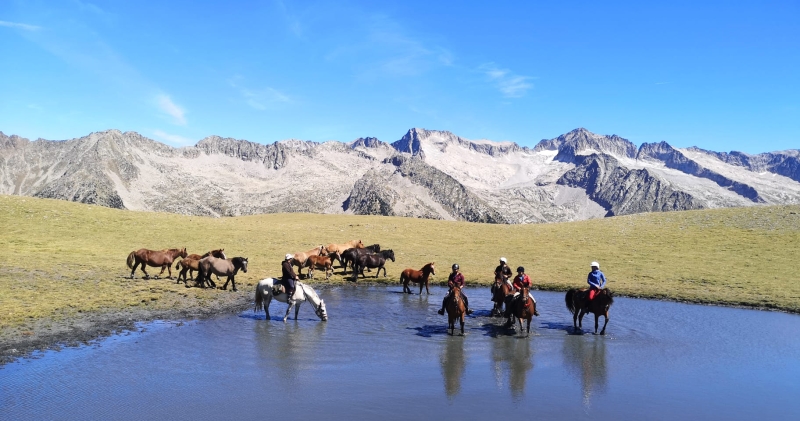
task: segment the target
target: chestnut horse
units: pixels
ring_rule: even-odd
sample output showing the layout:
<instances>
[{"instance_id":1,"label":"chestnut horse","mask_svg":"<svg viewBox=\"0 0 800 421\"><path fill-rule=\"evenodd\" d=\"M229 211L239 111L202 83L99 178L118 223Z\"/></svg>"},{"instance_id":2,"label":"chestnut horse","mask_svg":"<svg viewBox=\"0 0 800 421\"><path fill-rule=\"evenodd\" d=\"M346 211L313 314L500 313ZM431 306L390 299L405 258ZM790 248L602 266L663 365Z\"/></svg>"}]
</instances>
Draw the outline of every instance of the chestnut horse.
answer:
<instances>
[{"instance_id":1,"label":"chestnut horse","mask_svg":"<svg viewBox=\"0 0 800 421\"><path fill-rule=\"evenodd\" d=\"M360 240L352 240L342 244L329 244L325 247L329 253L339 253L340 258L341 257L346 250L351 248L360 249L364 248L363 242ZM340 259L340 267L345 267L344 262Z\"/></svg>"},{"instance_id":2,"label":"chestnut horse","mask_svg":"<svg viewBox=\"0 0 800 421\"><path fill-rule=\"evenodd\" d=\"M434 262L426 264L420 271L409 268L402 271L400 278L400 283L403 283L403 292L412 293L408 285L409 281L414 283L418 283L420 288L419 294L421 295L423 286L424 285L427 294L430 294L428 287L430 275L435 275L435 271Z\"/></svg>"},{"instance_id":3,"label":"chestnut horse","mask_svg":"<svg viewBox=\"0 0 800 421\"><path fill-rule=\"evenodd\" d=\"M227 276L227 280L221 288L226 291L228 282L232 282L232 291L237 291L234 278L240 269L247 274L248 258L244 257L235 257L232 259L221 259L213 256L209 256L199 260L198 276L196 282L202 288L207 282L211 288L216 288L216 284L211 279L211 273L215 274L219 276Z\"/></svg>"},{"instance_id":4,"label":"chestnut horse","mask_svg":"<svg viewBox=\"0 0 800 421\"><path fill-rule=\"evenodd\" d=\"M309 278L313 279L313 273L314 269L324 269L326 275L325 279L328 280L333 271L332 265L332 261L338 256L338 253L329 253L328 256L314 255L309 256L305 262L304 267L309 267L308 274Z\"/></svg>"},{"instance_id":5,"label":"chestnut horse","mask_svg":"<svg viewBox=\"0 0 800 421\"><path fill-rule=\"evenodd\" d=\"M446 309L448 317L448 327L451 337L454 333L456 320L460 321L461 334L464 335L464 329L466 309L460 286L453 286L451 296L446 305Z\"/></svg>"},{"instance_id":6,"label":"chestnut horse","mask_svg":"<svg viewBox=\"0 0 800 421\"><path fill-rule=\"evenodd\" d=\"M501 274L497 274L491 289L492 295L492 300L494 304L492 311L492 315L497 316L501 316L504 314L503 307L507 296L513 294L513 288Z\"/></svg>"},{"instance_id":7,"label":"chestnut horse","mask_svg":"<svg viewBox=\"0 0 800 421\"><path fill-rule=\"evenodd\" d=\"M321 245L314 248L304 252L300 252L294 253L291 264L298 267L298 276L302 275L301 271L302 267L305 267L306 261L309 256L315 255L319 256L325 254L326 248L322 245Z\"/></svg>"},{"instance_id":8,"label":"chestnut horse","mask_svg":"<svg viewBox=\"0 0 800 421\"><path fill-rule=\"evenodd\" d=\"M176 283L180 283L182 277L185 284L187 279L186 274L188 271L189 277L193 279L193 272L198 270L198 265L200 260L211 255L218 258L226 259L226 255L224 253L224 249L218 249L207 252L203 255L191 254L185 258L175 263L175 268L177 271L181 267L181 271L177 277Z\"/></svg>"},{"instance_id":9,"label":"chestnut horse","mask_svg":"<svg viewBox=\"0 0 800 421\"><path fill-rule=\"evenodd\" d=\"M587 288L581 289L573 288L566 293L565 300L567 308L573 315L573 324L576 331L582 327L582 319L585 314L589 312L594 313L595 319L595 334L597 333L600 314L605 317L605 321L602 330L599 334L604 335L607 324L609 320L609 310L613 302L613 292L607 288L601 290L592 300L588 300L588 292ZM587 309L587 299L588 301L588 310Z\"/></svg>"},{"instance_id":10,"label":"chestnut horse","mask_svg":"<svg viewBox=\"0 0 800 421\"><path fill-rule=\"evenodd\" d=\"M143 279L148 279L150 278L145 269L147 265L155 267L162 267L161 272L155 277L156 279L162 275L165 269L169 271L168 279L172 279L171 272L171 266L175 258L180 257L186 258L187 255L186 248L181 249L172 249L156 251L147 249L140 249L136 251L132 251L127 258L127 266L132 269L129 279L134 279L134 274L137 266L141 265L141 270L145 275Z\"/></svg>"},{"instance_id":11,"label":"chestnut horse","mask_svg":"<svg viewBox=\"0 0 800 421\"><path fill-rule=\"evenodd\" d=\"M518 321L520 329L520 333L522 333L522 319L526 320L527 324L526 327L527 329L526 336L528 336L530 332L530 326L532 318L536 310L535 304L529 295L529 288L524 286L521 290L520 295L511 301L512 314Z\"/></svg>"}]
</instances>

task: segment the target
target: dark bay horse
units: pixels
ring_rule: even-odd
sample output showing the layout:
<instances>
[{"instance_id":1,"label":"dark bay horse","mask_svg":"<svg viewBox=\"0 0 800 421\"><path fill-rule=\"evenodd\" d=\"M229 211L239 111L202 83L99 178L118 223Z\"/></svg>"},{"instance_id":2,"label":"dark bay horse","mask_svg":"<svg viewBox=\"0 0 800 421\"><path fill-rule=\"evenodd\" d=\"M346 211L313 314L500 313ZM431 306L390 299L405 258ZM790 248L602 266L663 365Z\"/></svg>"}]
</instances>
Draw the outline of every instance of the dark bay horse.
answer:
<instances>
[{"instance_id":1,"label":"dark bay horse","mask_svg":"<svg viewBox=\"0 0 800 421\"><path fill-rule=\"evenodd\" d=\"M430 294L428 287L430 275L435 275L435 263L431 262L423 266L422 270L416 270L409 268L402 271L399 282L403 284L403 291L412 294L410 287L408 286L409 282L418 283L420 290L419 294L421 295L423 286L424 285L427 294Z\"/></svg>"},{"instance_id":2,"label":"dark bay horse","mask_svg":"<svg viewBox=\"0 0 800 421\"><path fill-rule=\"evenodd\" d=\"M360 240L352 240L345 243L339 244L333 243L329 244L325 247L328 253L338 252L340 257L342 256L345 251L351 248L362 249L364 248L363 242ZM340 258L340 267L344 267L344 263Z\"/></svg>"},{"instance_id":3,"label":"dark bay horse","mask_svg":"<svg viewBox=\"0 0 800 421\"><path fill-rule=\"evenodd\" d=\"M600 314L606 318L600 334L604 336L607 323L609 320L609 310L613 302L613 293L610 289L606 288L597 293L592 301L588 299L588 288L581 289L573 288L566 293L565 300L567 308L573 315L574 330L582 329L582 319L585 314L589 312L593 313L595 317L595 334L597 333ZM588 300L588 310L586 304Z\"/></svg>"},{"instance_id":4,"label":"dark bay horse","mask_svg":"<svg viewBox=\"0 0 800 421\"><path fill-rule=\"evenodd\" d=\"M145 270L146 266L161 267L161 272L155 276L157 278L161 276L166 268L169 274L168 279L172 279L171 272L171 266L175 258L179 257L186 258L187 256L186 248L181 249L172 249L155 251L147 249L140 249L136 251L132 251L127 258L127 266L132 269L130 276L130 280L134 278L134 274L137 266L141 265L141 270L145 275L143 279L149 279L150 277Z\"/></svg>"},{"instance_id":5,"label":"dark bay horse","mask_svg":"<svg viewBox=\"0 0 800 421\"><path fill-rule=\"evenodd\" d=\"M375 254L366 254L358 257L354 264L353 280L357 280L358 274L364 277L364 273L363 272L365 268L377 268L375 276L377 278L382 268L385 276L386 276L386 271L385 266L386 260L390 260L395 263L395 257L392 249L388 250L384 250Z\"/></svg>"},{"instance_id":6,"label":"dark bay horse","mask_svg":"<svg viewBox=\"0 0 800 421\"><path fill-rule=\"evenodd\" d=\"M349 248L342 252L340 256L340 267L343 268L343 273L346 273L348 265L354 271L355 262L359 257L368 254L374 254L380 251L380 246L377 244L366 247L362 248Z\"/></svg>"},{"instance_id":7,"label":"dark bay horse","mask_svg":"<svg viewBox=\"0 0 800 421\"><path fill-rule=\"evenodd\" d=\"M211 279L211 273L215 274L219 276L227 276L227 280L221 288L226 291L228 282L232 282L232 290L237 291L234 278L240 269L247 274L248 258L244 257L235 257L231 259L222 259L212 256L208 256L199 261L198 277L196 281L198 286L202 287L207 283L211 288L216 288L216 284Z\"/></svg>"},{"instance_id":8,"label":"dark bay horse","mask_svg":"<svg viewBox=\"0 0 800 421\"><path fill-rule=\"evenodd\" d=\"M526 320L527 324L526 337L530 332L530 326L532 318L536 310L535 304L529 296L529 287L523 287L518 297L511 302L513 316L517 318L520 329L520 333L522 333L522 319Z\"/></svg>"},{"instance_id":9,"label":"dark bay horse","mask_svg":"<svg viewBox=\"0 0 800 421\"><path fill-rule=\"evenodd\" d=\"M224 249L218 249L207 252L203 255L191 254L179 261L175 263L175 270L182 269L177 277L176 283L181 283L181 277L186 285L187 276L185 275L189 272L189 278L193 278L193 272L198 270L198 265L200 260L211 255L218 258L225 259Z\"/></svg>"},{"instance_id":10,"label":"dark bay horse","mask_svg":"<svg viewBox=\"0 0 800 421\"><path fill-rule=\"evenodd\" d=\"M495 281L492 287L492 297L491 301L495 303L492 310L492 316L502 316L504 313L503 309L506 298L513 293L513 288L500 273L495 277Z\"/></svg>"},{"instance_id":11,"label":"dark bay horse","mask_svg":"<svg viewBox=\"0 0 800 421\"><path fill-rule=\"evenodd\" d=\"M460 321L461 334L464 335L464 329L466 309L460 286L453 286L451 297L446 304L446 309L448 317L448 327L451 337L454 333L456 320Z\"/></svg>"}]
</instances>

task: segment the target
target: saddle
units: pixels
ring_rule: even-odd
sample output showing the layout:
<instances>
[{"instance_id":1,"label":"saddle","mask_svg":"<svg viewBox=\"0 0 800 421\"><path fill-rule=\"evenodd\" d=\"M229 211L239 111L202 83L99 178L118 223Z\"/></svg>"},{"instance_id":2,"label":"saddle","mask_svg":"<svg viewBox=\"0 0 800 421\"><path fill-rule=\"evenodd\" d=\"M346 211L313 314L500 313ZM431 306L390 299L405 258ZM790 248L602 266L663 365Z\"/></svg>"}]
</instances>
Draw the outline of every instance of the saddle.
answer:
<instances>
[{"instance_id":1,"label":"saddle","mask_svg":"<svg viewBox=\"0 0 800 421\"><path fill-rule=\"evenodd\" d=\"M285 293L286 289L284 285L280 283L276 283L275 285L274 283L272 290L273 296L276 296Z\"/></svg>"}]
</instances>

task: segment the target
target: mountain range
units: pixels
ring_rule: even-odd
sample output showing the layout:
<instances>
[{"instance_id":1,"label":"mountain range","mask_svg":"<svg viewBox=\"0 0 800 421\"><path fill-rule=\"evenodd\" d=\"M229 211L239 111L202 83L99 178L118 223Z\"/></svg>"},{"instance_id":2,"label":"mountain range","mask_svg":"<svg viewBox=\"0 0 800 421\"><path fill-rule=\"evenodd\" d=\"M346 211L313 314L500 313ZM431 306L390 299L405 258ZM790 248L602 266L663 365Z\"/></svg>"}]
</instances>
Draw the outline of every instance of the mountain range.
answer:
<instances>
[{"instance_id":1,"label":"mountain range","mask_svg":"<svg viewBox=\"0 0 800 421\"><path fill-rule=\"evenodd\" d=\"M0 193L67 200L125 209L216 216L229 216L282 212L342 213L398 216L494 223L527 223L567 221L635 213L774 204L800 204L800 149L752 155L740 152L716 152L695 148L675 148L665 142L637 145L617 135L598 135L581 128L528 148L515 143L465 139L449 132L413 128L392 144L368 136L350 142L285 140L268 145L212 135L189 147L175 148L134 133L109 130L63 141L30 140L0 132Z\"/></svg>"}]
</instances>

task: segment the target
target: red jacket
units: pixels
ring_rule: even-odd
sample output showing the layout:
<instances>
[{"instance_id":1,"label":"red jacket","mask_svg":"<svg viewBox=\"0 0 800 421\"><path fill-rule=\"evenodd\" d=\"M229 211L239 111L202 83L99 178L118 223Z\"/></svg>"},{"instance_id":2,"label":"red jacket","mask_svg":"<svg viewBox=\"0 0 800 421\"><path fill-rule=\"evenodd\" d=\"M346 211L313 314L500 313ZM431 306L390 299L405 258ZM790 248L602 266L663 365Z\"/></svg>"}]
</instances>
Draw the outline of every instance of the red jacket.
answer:
<instances>
[{"instance_id":1,"label":"red jacket","mask_svg":"<svg viewBox=\"0 0 800 421\"><path fill-rule=\"evenodd\" d=\"M530 277L526 274L521 274L523 275L518 275L514 278L513 283L513 285L516 290L520 290L524 287L526 287L530 288L531 284Z\"/></svg>"},{"instance_id":2,"label":"red jacket","mask_svg":"<svg viewBox=\"0 0 800 421\"><path fill-rule=\"evenodd\" d=\"M463 274L460 272L454 273L456 274L451 273L448 280L448 286L449 288L453 288L453 286L458 286L459 288L463 288L464 284L465 283Z\"/></svg>"}]
</instances>

